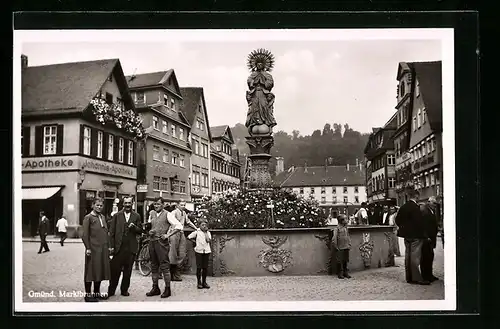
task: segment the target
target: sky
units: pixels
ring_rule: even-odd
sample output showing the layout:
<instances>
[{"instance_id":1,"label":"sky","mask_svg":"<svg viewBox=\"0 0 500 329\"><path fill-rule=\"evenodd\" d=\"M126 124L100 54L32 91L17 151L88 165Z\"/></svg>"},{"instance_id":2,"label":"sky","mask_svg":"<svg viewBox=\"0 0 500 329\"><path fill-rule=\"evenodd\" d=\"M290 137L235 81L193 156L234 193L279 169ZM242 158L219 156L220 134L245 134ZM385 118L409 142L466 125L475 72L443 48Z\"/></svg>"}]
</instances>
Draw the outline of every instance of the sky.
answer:
<instances>
[{"instance_id":1,"label":"sky","mask_svg":"<svg viewBox=\"0 0 500 329\"><path fill-rule=\"evenodd\" d=\"M316 129L322 130L325 123L348 123L350 127L363 133L370 132L372 127L382 127L395 112L397 79L396 75L399 62L442 60L441 41L429 39L371 40L254 40L243 41L233 40L226 41L160 40L156 42L150 38L143 42L121 40L117 41L77 42L71 40L40 42L23 42L21 51L28 56L29 66L34 66L79 61L118 58L126 75L146 73L174 69L181 87L203 87L210 125L233 125L245 122L247 107L245 96L247 78L249 74L246 64L247 55L254 49L263 48L270 50L275 55L275 66L272 73L275 85L272 91L275 95L274 112L277 124L273 131L283 130L289 133L298 129L302 135L309 135Z\"/></svg>"}]
</instances>

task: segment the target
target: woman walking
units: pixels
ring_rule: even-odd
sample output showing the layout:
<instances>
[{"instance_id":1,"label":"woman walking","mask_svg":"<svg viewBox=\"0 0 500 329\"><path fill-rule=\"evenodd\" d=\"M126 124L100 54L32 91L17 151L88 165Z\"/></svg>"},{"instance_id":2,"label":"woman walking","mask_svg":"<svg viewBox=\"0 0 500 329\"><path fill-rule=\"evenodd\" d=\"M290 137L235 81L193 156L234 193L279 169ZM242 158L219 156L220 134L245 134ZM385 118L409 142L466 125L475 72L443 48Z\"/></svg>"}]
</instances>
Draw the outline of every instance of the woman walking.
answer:
<instances>
[{"instance_id":1,"label":"woman walking","mask_svg":"<svg viewBox=\"0 0 500 329\"><path fill-rule=\"evenodd\" d=\"M100 291L101 282L110 279L110 264L109 253L108 230L107 224L104 215L102 214L103 206L103 199L97 198L92 201L92 211L83 219L83 234L82 238L85 248L85 268L84 272L85 302L96 302L101 299L107 299L107 294L101 294ZM91 292L92 283L94 283L94 288L93 295Z\"/></svg>"}]
</instances>

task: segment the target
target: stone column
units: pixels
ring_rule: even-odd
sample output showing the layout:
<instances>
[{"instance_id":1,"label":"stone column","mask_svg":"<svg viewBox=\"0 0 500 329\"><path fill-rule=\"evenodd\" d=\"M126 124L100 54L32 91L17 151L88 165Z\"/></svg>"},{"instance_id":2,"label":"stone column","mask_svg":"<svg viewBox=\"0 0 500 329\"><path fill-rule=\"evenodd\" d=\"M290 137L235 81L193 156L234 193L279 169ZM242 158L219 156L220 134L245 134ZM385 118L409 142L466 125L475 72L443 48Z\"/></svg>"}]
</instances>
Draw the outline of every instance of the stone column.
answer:
<instances>
[{"instance_id":1,"label":"stone column","mask_svg":"<svg viewBox=\"0 0 500 329\"><path fill-rule=\"evenodd\" d=\"M249 181L250 188L266 188L271 187L272 183L269 167L269 161L271 158L270 152L271 148L274 144L274 138L270 135L253 135L255 136L246 137L246 142L250 149L250 153L249 157L251 161L250 176L250 183Z\"/></svg>"}]
</instances>

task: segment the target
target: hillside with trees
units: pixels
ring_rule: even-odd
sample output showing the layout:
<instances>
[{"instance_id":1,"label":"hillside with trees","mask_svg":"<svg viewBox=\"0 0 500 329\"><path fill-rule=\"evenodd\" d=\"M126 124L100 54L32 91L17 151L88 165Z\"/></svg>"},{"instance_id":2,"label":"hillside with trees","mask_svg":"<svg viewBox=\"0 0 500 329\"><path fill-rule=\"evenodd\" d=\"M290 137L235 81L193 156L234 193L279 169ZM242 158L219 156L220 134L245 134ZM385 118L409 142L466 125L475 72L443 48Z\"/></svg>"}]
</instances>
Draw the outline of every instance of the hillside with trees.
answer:
<instances>
[{"instance_id":1,"label":"hillside with trees","mask_svg":"<svg viewBox=\"0 0 500 329\"><path fill-rule=\"evenodd\" d=\"M318 166L325 165L325 160L330 165L344 165L348 163L355 164L357 159L362 162L364 155L364 149L368 140L369 134L365 133L361 133L350 128L348 124L333 123L333 126L327 122L322 130L318 129L311 134L303 136L298 130L294 130L291 135L284 131L278 131L274 133L274 147L272 148L271 173L274 174L276 163L274 157L280 156L284 158L285 170L291 166L303 166L306 162L308 166ZM242 155L249 154L249 149L245 141L245 137L249 135L247 129L243 124L238 123L231 128L236 145Z\"/></svg>"}]
</instances>

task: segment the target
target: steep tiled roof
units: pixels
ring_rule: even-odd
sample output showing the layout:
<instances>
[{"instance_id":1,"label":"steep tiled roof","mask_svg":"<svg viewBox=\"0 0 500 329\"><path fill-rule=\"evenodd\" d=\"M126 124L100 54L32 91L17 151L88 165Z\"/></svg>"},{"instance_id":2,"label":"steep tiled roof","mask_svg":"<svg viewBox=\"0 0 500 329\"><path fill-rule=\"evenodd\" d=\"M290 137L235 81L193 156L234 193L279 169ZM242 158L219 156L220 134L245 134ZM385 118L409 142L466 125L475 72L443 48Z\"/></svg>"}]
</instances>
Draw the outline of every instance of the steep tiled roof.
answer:
<instances>
[{"instance_id":1,"label":"steep tiled roof","mask_svg":"<svg viewBox=\"0 0 500 329\"><path fill-rule=\"evenodd\" d=\"M173 71L171 68L170 70L150 73L140 74L129 76L126 77L130 88L136 88L140 87L158 85L162 83L167 80L170 75ZM135 77L132 79L130 78Z\"/></svg>"},{"instance_id":2,"label":"steep tiled roof","mask_svg":"<svg viewBox=\"0 0 500 329\"><path fill-rule=\"evenodd\" d=\"M409 63L413 68L415 72L416 78L419 82L419 89L425 105L430 125L434 131L442 131L442 61L435 61L433 62L417 62Z\"/></svg>"},{"instance_id":3,"label":"steep tiled roof","mask_svg":"<svg viewBox=\"0 0 500 329\"><path fill-rule=\"evenodd\" d=\"M328 166L306 167L299 167L295 168L289 172L286 171L276 176L275 180L273 181L281 187L298 187L321 186L348 186L365 185L365 173L364 169L354 165L350 165L349 171L346 166Z\"/></svg>"},{"instance_id":4,"label":"steep tiled roof","mask_svg":"<svg viewBox=\"0 0 500 329\"><path fill-rule=\"evenodd\" d=\"M44 113L53 112L50 110L65 111L82 111L87 107L91 99L96 96L106 80L117 66L121 67L118 59L101 60L28 67L22 70L22 109L23 113L29 112ZM121 72L123 82L123 72Z\"/></svg>"},{"instance_id":5,"label":"steep tiled roof","mask_svg":"<svg viewBox=\"0 0 500 329\"><path fill-rule=\"evenodd\" d=\"M206 120L206 126L210 127L208 118L207 109L205 102L203 88L201 87L182 87L180 89L183 99L181 105L181 110L184 114L188 121L191 126L193 126L197 111L200 99L203 103L203 107ZM212 141L211 129L208 129L209 141Z\"/></svg>"},{"instance_id":6,"label":"steep tiled roof","mask_svg":"<svg viewBox=\"0 0 500 329\"><path fill-rule=\"evenodd\" d=\"M212 133L212 138L219 138L223 137L226 131L229 127L228 125L221 125L223 126L218 126L210 127L211 135Z\"/></svg>"}]
</instances>

